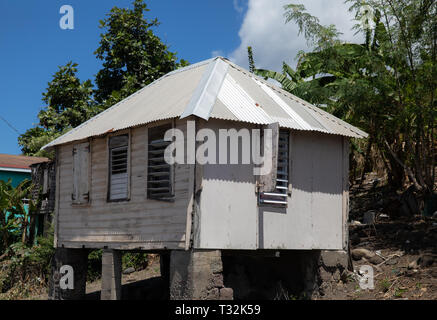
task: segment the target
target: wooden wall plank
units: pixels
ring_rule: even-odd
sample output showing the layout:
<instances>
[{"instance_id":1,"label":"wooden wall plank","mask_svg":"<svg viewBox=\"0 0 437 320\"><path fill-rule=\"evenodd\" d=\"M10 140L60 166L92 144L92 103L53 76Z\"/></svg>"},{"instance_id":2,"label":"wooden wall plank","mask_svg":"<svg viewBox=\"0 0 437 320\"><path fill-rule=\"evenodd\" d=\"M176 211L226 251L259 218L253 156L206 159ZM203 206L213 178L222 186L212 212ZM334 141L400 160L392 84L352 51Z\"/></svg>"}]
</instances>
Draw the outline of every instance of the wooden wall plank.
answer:
<instances>
[{"instance_id":1,"label":"wooden wall plank","mask_svg":"<svg viewBox=\"0 0 437 320\"><path fill-rule=\"evenodd\" d=\"M107 138L103 137L91 139L91 176L90 191L91 197L89 205L72 206L71 196L73 184L73 176L72 145L59 146L58 150L59 178L58 189L59 193L57 221L58 246L63 245L67 247L98 246L103 243L111 244L111 248L143 247L151 247L149 242L154 241L153 249L186 247L187 211L190 199L190 174L191 170L189 165L179 164L175 166L175 197L174 202L167 202L147 199L146 191L147 181L147 126L131 129L131 147L130 152L131 162L131 188L130 201L122 202L107 202L108 161ZM185 131L185 121L178 120L176 126ZM128 242L134 243L131 247Z\"/></svg>"}]
</instances>

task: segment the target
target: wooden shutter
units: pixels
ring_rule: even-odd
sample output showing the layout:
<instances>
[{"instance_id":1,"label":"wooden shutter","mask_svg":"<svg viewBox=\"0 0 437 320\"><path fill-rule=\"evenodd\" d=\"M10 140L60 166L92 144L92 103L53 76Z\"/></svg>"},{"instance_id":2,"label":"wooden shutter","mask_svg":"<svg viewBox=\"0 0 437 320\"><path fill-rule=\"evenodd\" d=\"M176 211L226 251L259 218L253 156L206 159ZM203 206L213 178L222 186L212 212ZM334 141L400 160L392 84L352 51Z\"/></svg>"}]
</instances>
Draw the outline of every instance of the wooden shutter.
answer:
<instances>
[{"instance_id":1,"label":"wooden shutter","mask_svg":"<svg viewBox=\"0 0 437 320\"><path fill-rule=\"evenodd\" d=\"M168 200L173 197L173 166L165 162L164 155L164 151L171 142L172 141L165 141L164 136L166 131L172 128L171 124L150 128L149 127L148 140L148 154L147 195L149 199Z\"/></svg>"},{"instance_id":2,"label":"wooden shutter","mask_svg":"<svg viewBox=\"0 0 437 320\"><path fill-rule=\"evenodd\" d=\"M109 143L109 153L110 151L109 160L109 200L128 200L128 189L129 177L128 173L129 171L128 164L129 154L128 156L129 142L129 135L122 135L120 136L111 137Z\"/></svg>"},{"instance_id":3,"label":"wooden shutter","mask_svg":"<svg viewBox=\"0 0 437 320\"><path fill-rule=\"evenodd\" d=\"M275 188L269 192L259 192L259 203L264 204L280 206L286 206L288 202L289 169L289 132L286 130L281 130L279 133L278 145L277 160L277 167Z\"/></svg>"},{"instance_id":4,"label":"wooden shutter","mask_svg":"<svg viewBox=\"0 0 437 320\"><path fill-rule=\"evenodd\" d=\"M88 142L79 144L73 146L73 187L72 200L74 204L84 204L89 202L89 188L90 166L90 146Z\"/></svg>"},{"instance_id":5,"label":"wooden shutter","mask_svg":"<svg viewBox=\"0 0 437 320\"><path fill-rule=\"evenodd\" d=\"M275 191L277 175L277 170L278 170L277 166L278 152L279 130L279 123L272 123L267 126L267 129L272 129L272 142L270 151L272 156L272 168L269 174L259 176L260 187L259 192L271 192ZM265 147L265 149L269 148L270 146L268 143ZM264 136L262 140L263 148L264 146ZM267 150L263 151L266 152Z\"/></svg>"}]
</instances>

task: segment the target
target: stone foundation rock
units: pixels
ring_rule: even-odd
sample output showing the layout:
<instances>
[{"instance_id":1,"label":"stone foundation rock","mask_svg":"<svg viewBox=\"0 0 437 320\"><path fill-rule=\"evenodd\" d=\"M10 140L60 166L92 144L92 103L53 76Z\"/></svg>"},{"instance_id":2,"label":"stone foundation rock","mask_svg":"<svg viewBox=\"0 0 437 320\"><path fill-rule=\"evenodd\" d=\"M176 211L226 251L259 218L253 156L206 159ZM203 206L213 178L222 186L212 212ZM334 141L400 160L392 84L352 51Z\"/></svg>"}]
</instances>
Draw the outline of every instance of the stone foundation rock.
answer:
<instances>
[{"instance_id":1,"label":"stone foundation rock","mask_svg":"<svg viewBox=\"0 0 437 320\"><path fill-rule=\"evenodd\" d=\"M88 250L84 249L78 249L56 248L54 256L52 259L51 274L49 281L49 300L80 300L85 298L86 288L87 267L88 255ZM60 270L63 265L70 265L73 269L73 289L65 289L61 288L60 283L61 277Z\"/></svg>"},{"instance_id":2,"label":"stone foundation rock","mask_svg":"<svg viewBox=\"0 0 437 320\"><path fill-rule=\"evenodd\" d=\"M175 300L184 299L205 299L224 300L237 299L241 300L250 299L263 299L267 300L276 299L316 299L324 294L329 285L344 280L350 261L346 251L294 250L284 250L280 251L266 250L260 251L212 250L195 250L193 251L172 251L170 258L170 298Z\"/></svg>"},{"instance_id":3,"label":"stone foundation rock","mask_svg":"<svg viewBox=\"0 0 437 320\"><path fill-rule=\"evenodd\" d=\"M233 293L232 289L224 287L223 276L223 272L222 255L220 250L196 250L192 251L172 251L170 257L170 299L175 300L187 299L190 300L215 300L224 299L229 300L233 299Z\"/></svg>"}]
</instances>

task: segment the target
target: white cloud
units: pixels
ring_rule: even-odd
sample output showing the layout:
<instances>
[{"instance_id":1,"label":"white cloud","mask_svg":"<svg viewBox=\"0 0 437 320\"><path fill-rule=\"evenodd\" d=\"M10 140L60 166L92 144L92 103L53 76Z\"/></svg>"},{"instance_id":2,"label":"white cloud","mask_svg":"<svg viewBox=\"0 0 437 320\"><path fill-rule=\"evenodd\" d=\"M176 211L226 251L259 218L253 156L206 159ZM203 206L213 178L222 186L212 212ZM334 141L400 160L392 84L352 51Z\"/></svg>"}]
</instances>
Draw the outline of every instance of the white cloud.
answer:
<instances>
[{"instance_id":1,"label":"white cloud","mask_svg":"<svg viewBox=\"0 0 437 320\"><path fill-rule=\"evenodd\" d=\"M339 31L343 33L341 38L345 40L353 40L357 41L362 39L360 35L354 36L355 31L351 29L355 23L353 13L348 12L348 5L344 4L344 0L298 0L294 1L290 0L248 0L248 8L239 32L241 43L229 56L231 60L240 65L247 67L247 46L253 46L254 57L257 68L265 68L280 71L283 60L295 67L296 62L295 58L299 51L309 49L303 35L298 35L298 28L296 24L292 22L285 24L284 11L283 6L290 3L303 3L309 13L319 18L322 25L335 24Z\"/></svg>"}]
</instances>

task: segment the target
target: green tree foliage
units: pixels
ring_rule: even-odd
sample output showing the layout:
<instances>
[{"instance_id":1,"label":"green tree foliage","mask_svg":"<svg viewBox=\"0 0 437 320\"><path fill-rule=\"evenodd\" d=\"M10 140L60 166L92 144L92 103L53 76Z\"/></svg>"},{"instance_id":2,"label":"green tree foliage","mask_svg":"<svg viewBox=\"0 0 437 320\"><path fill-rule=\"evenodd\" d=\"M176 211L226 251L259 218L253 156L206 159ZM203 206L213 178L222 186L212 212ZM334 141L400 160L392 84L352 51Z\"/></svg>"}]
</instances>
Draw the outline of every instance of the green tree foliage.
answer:
<instances>
[{"instance_id":1,"label":"green tree foliage","mask_svg":"<svg viewBox=\"0 0 437 320\"><path fill-rule=\"evenodd\" d=\"M0 255L4 252L11 242L13 237L13 233L18 227L14 219L9 219L8 209L10 208L10 194L12 189L11 185L11 181L6 182L0 179L0 241Z\"/></svg>"},{"instance_id":2,"label":"green tree foliage","mask_svg":"<svg viewBox=\"0 0 437 320\"><path fill-rule=\"evenodd\" d=\"M253 51L251 46L247 47L248 54L249 70L252 74L255 70L255 64L253 56Z\"/></svg>"},{"instance_id":3,"label":"green tree foliage","mask_svg":"<svg viewBox=\"0 0 437 320\"><path fill-rule=\"evenodd\" d=\"M263 69L256 69L255 73L260 76L264 77L266 79L270 78L279 82L283 89L299 97L316 105L325 104L330 92L329 88L325 86L334 81L335 77L328 75L319 76L318 78L312 69L305 70L305 69L301 67L295 71L285 62L283 62L283 66L282 73Z\"/></svg>"},{"instance_id":4,"label":"green tree foliage","mask_svg":"<svg viewBox=\"0 0 437 320\"><path fill-rule=\"evenodd\" d=\"M298 65L296 70L283 61L283 65L282 72L260 69L255 70L256 74L265 78L270 78L279 82L283 89L316 105L321 104L325 104L326 100L329 96L329 91L324 87L335 79L331 74L320 74L320 62L315 60L313 64L306 62ZM325 26L321 25L319 19L306 12L304 5L298 4L289 4L284 7L285 11L284 15L287 23L295 21L299 28L299 33L303 33L309 45L315 48L315 52L320 52L341 43L339 39L341 33L337 31L334 25ZM299 55L306 55L302 50Z\"/></svg>"},{"instance_id":5,"label":"green tree foliage","mask_svg":"<svg viewBox=\"0 0 437 320\"><path fill-rule=\"evenodd\" d=\"M51 261L55 250L53 246L54 237L53 227L50 228L46 237L38 237L35 245L31 246L20 242L16 242L9 246L8 250L9 262L5 263L0 271L0 300L4 299L8 299L12 300L25 298L34 293L35 289L42 288L48 284L50 275ZM16 290L10 290L14 288Z\"/></svg>"},{"instance_id":6,"label":"green tree foliage","mask_svg":"<svg viewBox=\"0 0 437 320\"><path fill-rule=\"evenodd\" d=\"M77 126L96 114L101 110L94 102L92 98L93 87L90 80L81 82L77 76L77 64L70 62L63 66L59 67L59 70L55 73L51 82L49 82L45 93L43 93L43 101L46 105L38 114L39 123L36 127L28 129L24 134L20 135L18 140L24 154L34 156L51 156L45 152L39 149L43 146L72 128Z\"/></svg>"},{"instance_id":7,"label":"green tree foliage","mask_svg":"<svg viewBox=\"0 0 437 320\"><path fill-rule=\"evenodd\" d=\"M385 163L391 185L395 188L402 187L406 178L424 193L432 192L434 185L434 175L437 134L436 130L437 112L436 94L437 82L437 62L436 58L437 42L437 3L431 0L408 0L404 1L382 0L367 1L372 13L370 24L358 24L354 27L365 35L365 43L360 44L343 42L337 38L339 34L333 26L325 27L320 26L318 19L307 13L302 5L285 5L286 22L295 21L306 38L314 47L313 52L299 52L296 71L285 64L282 74L266 70L258 70L257 74L278 80L285 89L314 103L323 104L334 114L364 129L370 134L368 151L372 145L376 147ZM359 0L349 0L358 20L363 21L363 2Z\"/></svg>"},{"instance_id":8,"label":"green tree foliage","mask_svg":"<svg viewBox=\"0 0 437 320\"><path fill-rule=\"evenodd\" d=\"M0 180L0 253L4 252L8 247L12 243L20 237L22 243L27 244L31 238L28 231L33 229L33 220L30 215L35 212L38 205L38 203L29 198L33 187L28 179L23 181L16 187L14 189L11 184L11 180L7 181ZM27 199L27 204L24 203L24 199Z\"/></svg>"},{"instance_id":9,"label":"green tree foliage","mask_svg":"<svg viewBox=\"0 0 437 320\"><path fill-rule=\"evenodd\" d=\"M93 87L90 80L81 82L77 76L77 64L70 62L65 66L59 67L59 71L55 73L53 79L49 84L47 90L43 95L43 100L48 106L39 113L40 125L46 129L51 129L57 132L61 132L69 127L76 127L89 118L93 113L93 106L92 95Z\"/></svg>"},{"instance_id":10,"label":"green tree foliage","mask_svg":"<svg viewBox=\"0 0 437 320\"><path fill-rule=\"evenodd\" d=\"M338 38L341 33L337 31L335 25L324 26L320 24L319 19L309 14L305 9L304 5L300 4L289 4L284 6L285 11L284 15L286 19L286 23L293 21L297 24L301 34L302 32L310 45L315 45L317 51L335 44L340 43Z\"/></svg>"},{"instance_id":11,"label":"green tree foliage","mask_svg":"<svg viewBox=\"0 0 437 320\"><path fill-rule=\"evenodd\" d=\"M102 68L97 74L95 81L97 89L93 89L92 81L88 80L81 82L77 75L77 64L70 62L56 71L43 96L43 101L46 105L38 114L39 123L22 134L18 140L24 155L53 157L53 155L39 149L43 146L102 111L167 73L179 67L188 65L187 61L183 60L177 61L176 54L169 51L168 47L153 33L153 29L159 25L157 19L149 20L143 16L148 10L144 0L134 0L132 9L113 8L104 20L100 21L100 26L104 31L100 38L100 45L95 52L96 57L104 62Z\"/></svg>"},{"instance_id":12,"label":"green tree foliage","mask_svg":"<svg viewBox=\"0 0 437 320\"><path fill-rule=\"evenodd\" d=\"M142 270L146 268L149 262L149 258L148 254L144 253L139 253L125 252L122 256L122 270L126 270L124 269L133 267L136 271ZM89 252L88 261L87 281L93 281L101 277L102 265L102 249L96 249Z\"/></svg>"},{"instance_id":13,"label":"green tree foliage","mask_svg":"<svg viewBox=\"0 0 437 320\"><path fill-rule=\"evenodd\" d=\"M166 45L154 34L153 29L159 25L158 19L149 20L144 17L144 13L148 11L146 3L142 0L134 0L133 9L127 9L115 7L111 10L106 19L100 21L100 27L106 31L101 35L99 48L95 52L97 58L103 61L103 67L96 76L97 89L95 93L96 100L109 106L133 93L181 65L187 65L186 61L182 60L178 64L176 54L170 51Z\"/></svg>"}]
</instances>

